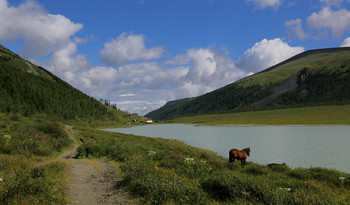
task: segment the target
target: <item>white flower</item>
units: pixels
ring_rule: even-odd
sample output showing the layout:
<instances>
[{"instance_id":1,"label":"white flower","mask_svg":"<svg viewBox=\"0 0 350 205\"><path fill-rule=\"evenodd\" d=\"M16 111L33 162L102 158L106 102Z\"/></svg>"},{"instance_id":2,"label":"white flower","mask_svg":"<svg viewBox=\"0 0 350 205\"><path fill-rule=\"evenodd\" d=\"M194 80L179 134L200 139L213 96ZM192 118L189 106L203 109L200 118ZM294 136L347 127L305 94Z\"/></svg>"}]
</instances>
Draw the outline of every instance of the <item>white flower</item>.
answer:
<instances>
[{"instance_id":1,"label":"white flower","mask_svg":"<svg viewBox=\"0 0 350 205\"><path fill-rule=\"evenodd\" d=\"M339 177L340 180L343 181L345 180L345 177Z\"/></svg>"},{"instance_id":2,"label":"white flower","mask_svg":"<svg viewBox=\"0 0 350 205\"><path fill-rule=\"evenodd\" d=\"M3 177L0 177L0 182L4 181L3 180Z\"/></svg>"},{"instance_id":3,"label":"white flower","mask_svg":"<svg viewBox=\"0 0 350 205\"><path fill-rule=\"evenodd\" d=\"M194 164L194 159L192 158L186 158L184 159L185 163L190 164Z\"/></svg>"},{"instance_id":4,"label":"white flower","mask_svg":"<svg viewBox=\"0 0 350 205\"><path fill-rule=\"evenodd\" d=\"M280 190L284 190L289 192L290 190L291 192L291 188L277 188Z\"/></svg>"},{"instance_id":5,"label":"white flower","mask_svg":"<svg viewBox=\"0 0 350 205\"><path fill-rule=\"evenodd\" d=\"M148 156L150 156L151 157L156 155L156 152L154 151L148 151Z\"/></svg>"}]
</instances>

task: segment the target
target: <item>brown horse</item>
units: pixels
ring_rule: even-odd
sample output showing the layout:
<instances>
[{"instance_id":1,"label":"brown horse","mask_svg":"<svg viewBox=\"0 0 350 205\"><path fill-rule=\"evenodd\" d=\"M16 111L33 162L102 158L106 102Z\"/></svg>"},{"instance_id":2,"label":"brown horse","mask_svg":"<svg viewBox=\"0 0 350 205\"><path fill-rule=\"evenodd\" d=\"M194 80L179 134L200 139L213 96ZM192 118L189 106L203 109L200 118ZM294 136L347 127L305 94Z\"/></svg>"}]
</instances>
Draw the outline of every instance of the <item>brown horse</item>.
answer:
<instances>
[{"instance_id":1,"label":"brown horse","mask_svg":"<svg viewBox=\"0 0 350 205\"><path fill-rule=\"evenodd\" d=\"M241 166L244 167L245 165L246 159L249 155L250 157L250 148L246 148L242 150L232 149L229 151L229 162L230 162L234 163L235 159L240 160L241 160Z\"/></svg>"}]
</instances>

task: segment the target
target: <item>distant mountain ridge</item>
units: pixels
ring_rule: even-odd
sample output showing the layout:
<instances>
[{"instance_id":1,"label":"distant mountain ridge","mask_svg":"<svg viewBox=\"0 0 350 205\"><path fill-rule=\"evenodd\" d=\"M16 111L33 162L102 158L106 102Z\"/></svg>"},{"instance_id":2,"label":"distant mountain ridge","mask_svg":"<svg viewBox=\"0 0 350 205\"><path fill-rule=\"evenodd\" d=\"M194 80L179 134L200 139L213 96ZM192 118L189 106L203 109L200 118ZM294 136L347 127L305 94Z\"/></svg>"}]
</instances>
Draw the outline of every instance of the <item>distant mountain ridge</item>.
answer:
<instances>
[{"instance_id":1,"label":"distant mountain ridge","mask_svg":"<svg viewBox=\"0 0 350 205\"><path fill-rule=\"evenodd\" d=\"M304 52L253 75L240 80L211 92L198 97L180 100L175 101L147 114L146 116L156 120L162 120L182 116L243 111L289 107L294 107L318 105L331 104L345 104L350 103L350 48L335 48L311 50Z\"/></svg>"},{"instance_id":2,"label":"distant mountain ridge","mask_svg":"<svg viewBox=\"0 0 350 205\"><path fill-rule=\"evenodd\" d=\"M93 98L78 90L43 68L35 65L23 59L19 56L8 49L0 45L0 112L18 113L27 116L35 114L43 114L60 118L71 119L87 117L98 119L104 119L113 118L117 115L125 115L125 112L110 108Z\"/></svg>"}]
</instances>

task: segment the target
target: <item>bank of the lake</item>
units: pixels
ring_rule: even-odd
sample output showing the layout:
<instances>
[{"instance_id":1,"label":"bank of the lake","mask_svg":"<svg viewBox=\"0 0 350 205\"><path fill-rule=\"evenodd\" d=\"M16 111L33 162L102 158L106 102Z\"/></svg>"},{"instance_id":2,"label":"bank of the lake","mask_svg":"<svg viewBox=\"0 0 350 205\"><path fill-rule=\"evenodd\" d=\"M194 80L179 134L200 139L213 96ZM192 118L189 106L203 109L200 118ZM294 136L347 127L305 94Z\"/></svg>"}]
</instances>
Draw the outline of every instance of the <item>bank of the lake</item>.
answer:
<instances>
[{"instance_id":1,"label":"bank of the lake","mask_svg":"<svg viewBox=\"0 0 350 205\"><path fill-rule=\"evenodd\" d=\"M331 105L327 106L320 106L306 107L294 108L280 109L256 111L239 112L220 114L200 115L184 117L180 117L167 121L169 123L185 124L220 125L293 125L350 125L350 105Z\"/></svg>"},{"instance_id":2,"label":"bank of the lake","mask_svg":"<svg viewBox=\"0 0 350 205\"><path fill-rule=\"evenodd\" d=\"M245 167L241 168L239 162L229 164L227 159L218 155L211 151L187 145L179 140L173 140L102 131L85 127L80 129L80 137L86 142L78 150L78 154L82 157L106 157L119 163L123 174L123 185L132 193L140 197L145 204L279 204L350 204L350 174L331 169L321 168L298 168L294 169L286 166L274 166L270 167L254 163L249 159ZM145 128L154 126L142 126Z\"/></svg>"},{"instance_id":3,"label":"bank of the lake","mask_svg":"<svg viewBox=\"0 0 350 205\"><path fill-rule=\"evenodd\" d=\"M225 126L221 127L211 126L198 126L178 124L164 124L160 125L140 126L130 128L110 129L104 130L150 137L180 140L189 145L210 150L215 152L219 155L228 158L228 151L233 148L241 148L250 147L252 152L248 160L259 164L280 163L286 163L292 168L301 167L307 168L312 167L322 167L336 169L350 173L350 139L350 126L256 126L252 127L242 126Z\"/></svg>"}]
</instances>

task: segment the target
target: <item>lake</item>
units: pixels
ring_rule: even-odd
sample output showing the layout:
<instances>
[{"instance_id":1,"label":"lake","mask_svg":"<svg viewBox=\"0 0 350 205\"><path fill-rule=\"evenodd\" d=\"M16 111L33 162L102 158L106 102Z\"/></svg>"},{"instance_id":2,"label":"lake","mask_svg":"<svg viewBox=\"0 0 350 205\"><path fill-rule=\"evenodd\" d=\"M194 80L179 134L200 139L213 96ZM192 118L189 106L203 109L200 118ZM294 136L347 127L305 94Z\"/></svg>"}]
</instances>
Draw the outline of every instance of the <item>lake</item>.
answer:
<instances>
[{"instance_id":1,"label":"lake","mask_svg":"<svg viewBox=\"0 0 350 205\"><path fill-rule=\"evenodd\" d=\"M313 167L320 167L331 168L350 173L350 126L270 126L238 127L236 126L228 127L199 126L176 124L161 124L157 125L138 126L129 128L103 129L107 131L138 135L152 137L181 140L189 145L206 149L213 151L222 156L228 158L228 153L230 149L235 148L243 149L247 147L251 148L251 155L246 160L260 164L265 165L269 163L281 163L285 162L289 167L302 167L306 168Z\"/></svg>"}]
</instances>

